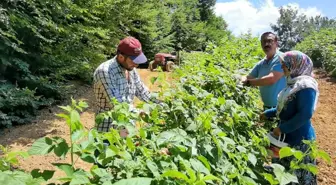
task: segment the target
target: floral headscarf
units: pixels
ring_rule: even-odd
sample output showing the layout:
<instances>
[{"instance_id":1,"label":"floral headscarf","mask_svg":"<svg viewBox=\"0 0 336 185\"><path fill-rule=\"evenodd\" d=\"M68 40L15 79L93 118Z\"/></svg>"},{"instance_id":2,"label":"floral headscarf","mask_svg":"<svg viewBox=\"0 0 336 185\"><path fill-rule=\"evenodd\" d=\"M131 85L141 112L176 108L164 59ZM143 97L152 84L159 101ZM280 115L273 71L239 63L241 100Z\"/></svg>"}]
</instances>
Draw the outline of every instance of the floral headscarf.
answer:
<instances>
[{"instance_id":1,"label":"floral headscarf","mask_svg":"<svg viewBox=\"0 0 336 185\"><path fill-rule=\"evenodd\" d=\"M291 78L293 78L304 75L307 76L312 76L313 68L313 64L311 59L305 54L299 51L288 51L290 52L286 52L282 57L283 61L288 69L289 69Z\"/></svg>"},{"instance_id":2,"label":"floral headscarf","mask_svg":"<svg viewBox=\"0 0 336 185\"><path fill-rule=\"evenodd\" d=\"M318 85L317 81L313 77L313 64L310 58L305 54L299 51L290 51L281 56L280 57L283 62L289 70L290 74L290 77L287 77L287 87L280 92L278 96L277 115L278 117L282 110L286 105L287 101L297 92L303 89L310 88L316 90L316 95L314 108L315 110L319 94L318 89Z\"/></svg>"}]
</instances>

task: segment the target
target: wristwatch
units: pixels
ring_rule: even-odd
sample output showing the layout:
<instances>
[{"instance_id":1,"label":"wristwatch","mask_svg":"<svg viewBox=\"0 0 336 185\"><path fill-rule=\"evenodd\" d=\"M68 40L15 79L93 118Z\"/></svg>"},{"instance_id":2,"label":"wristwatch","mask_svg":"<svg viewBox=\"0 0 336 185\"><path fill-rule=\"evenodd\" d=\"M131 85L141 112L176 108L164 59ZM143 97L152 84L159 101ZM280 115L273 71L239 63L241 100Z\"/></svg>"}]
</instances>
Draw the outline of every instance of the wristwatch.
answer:
<instances>
[{"instance_id":1,"label":"wristwatch","mask_svg":"<svg viewBox=\"0 0 336 185\"><path fill-rule=\"evenodd\" d=\"M251 86L250 82L247 78L245 85L245 86L249 86L247 87Z\"/></svg>"}]
</instances>

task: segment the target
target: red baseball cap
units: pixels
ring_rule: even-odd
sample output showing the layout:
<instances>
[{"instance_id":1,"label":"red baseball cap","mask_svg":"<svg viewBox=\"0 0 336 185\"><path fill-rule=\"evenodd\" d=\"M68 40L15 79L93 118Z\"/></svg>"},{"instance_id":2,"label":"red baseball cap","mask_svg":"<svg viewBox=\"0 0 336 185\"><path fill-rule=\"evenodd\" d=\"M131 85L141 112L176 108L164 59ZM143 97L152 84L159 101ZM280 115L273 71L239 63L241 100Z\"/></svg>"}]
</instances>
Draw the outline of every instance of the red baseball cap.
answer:
<instances>
[{"instance_id":1,"label":"red baseball cap","mask_svg":"<svg viewBox=\"0 0 336 185\"><path fill-rule=\"evenodd\" d=\"M137 64L141 64L147 62L147 58L146 57L142 51L142 47L140 41L133 37L127 37L120 41L120 42L118 46L118 51L122 54L129 56L133 61L133 62Z\"/></svg>"}]
</instances>

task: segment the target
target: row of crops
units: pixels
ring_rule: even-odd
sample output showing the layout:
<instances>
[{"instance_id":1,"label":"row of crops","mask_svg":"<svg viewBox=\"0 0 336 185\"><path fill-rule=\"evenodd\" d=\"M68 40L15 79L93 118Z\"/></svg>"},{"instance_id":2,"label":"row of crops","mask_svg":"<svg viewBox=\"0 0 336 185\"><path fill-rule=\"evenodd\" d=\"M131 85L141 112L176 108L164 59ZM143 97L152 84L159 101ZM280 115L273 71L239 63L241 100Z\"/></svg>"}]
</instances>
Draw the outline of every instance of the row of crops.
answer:
<instances>
[{"instance_id":1,"label":"row of crops","mask_svg":"<svg viewBox=\"0 0 336 185\"><path fill-rule=\"evenodd\" d=\"M158 184L169 185L188 184L192 185L219 184L245 185L264 184L285 184L298 181L292 173L294 168L306 168L316 172L316 167L300 165L300 159L305 155L312 155L327 158L323 152L318 150L314 144L311 145L313 149L310 153L303 154L298 151L287 148L281 152L282 156L295 155L297 160L293 160L293 169L288 169L276 164L272 165L274 171L267 171L264 166L268 159L267 147L269 143L265 136L266 130L258 125L258 116L260 104L257 90L243 87L239 82L239 75L244 73L254 65L263 55L257 40L247 36L230 40L224 40L220 47L209 45L206 53L199 53L183 54L183 64L174 72L173 81L169 83L164 82L164 73L152 79L152 83L160 84L162 90L153 94L164 101L163 106L142 103L138 106L147 113L141 116L128 112L128 104L120 104L114 101L115 105L114 110L97 117L96 122L99 123L103 117L112 117L118 127L126 127L130 134L125 138L121 138L117 130L102 134L94 130L86 130L80 122L80 115L87 107L86 103L73 100L72 104L66 107L61 107L65 113L57 115L66 120L71 132L70 138L42 138L36 141L28 152L9 152L1 157L0 172L0 184L50 184L55 183L75 185L80 184L129 185L154 185ZM54 163L55 169L64 171L65 177L54 177L55 170L35 169L30 172L19 171L17 158L23 157L29 160L29 155L55 155L61 158L70 157L70 163ZM78 159L92 164L91 170L87 171L75 166ZM136 120L138 126L136 129L130 124L131 120ZM103 140L108 140L111 145L107 147L103 144Z\"/></svg>"}]
</instances>

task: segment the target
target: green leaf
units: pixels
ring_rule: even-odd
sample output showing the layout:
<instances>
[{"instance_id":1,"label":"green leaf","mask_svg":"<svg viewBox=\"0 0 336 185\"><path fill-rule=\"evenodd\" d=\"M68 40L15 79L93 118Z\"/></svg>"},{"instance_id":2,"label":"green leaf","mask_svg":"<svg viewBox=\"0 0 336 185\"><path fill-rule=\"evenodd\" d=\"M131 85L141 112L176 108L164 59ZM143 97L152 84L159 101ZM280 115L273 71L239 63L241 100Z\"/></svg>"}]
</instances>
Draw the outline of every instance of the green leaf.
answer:
<instances>
[{"instance_id":1,"label":"green leaf","mask_svg":"<svg viewBox=\"0 0 336 185\"><path fill-rule=\"evenodd\" d=\"M215 180L220 182L223 181L219 178L211 174L207 175L201 180L207 181L205 180Z\"/></svg>"},{"instance_id":2,"label":"green leaf","mask_svg":"<svg viewBox=\"0 0 336 185\"><path fill-rule=\"evenodd\" d=\"M70 164L60 163L53 163L53 165L57 167L59 169L65 172L67 176L68 177L72 177L74 172L74 170Z\"/></svg>"},{"instance_id":3,"label":"green leaf","mask_svg":"<svg viewBox=\"0 0 336 185\"><path fill-rule=\"evenodd\" d=\"M63 114L56 114L56 116L60 117L65 119L67 124L68 124L69 127L70 125L69 126L70 123L70 119L69 115Z\"/></svg>"},{"instance_id":4,"label":"green leaf","mask_svg":"<svg viewBox=\"0 0 336 185\"><path fill-rule=\"evenodd\" d=\"M284 171L285 169L284 167L278 164L271 164L272 168L277 180L279 181L280 185L287 185L287 184L292 182L297 183L298 183L298 180L296 176L291 174Z\"/></svg>"},{"instance_id":5,"label":"green leaf","mask_svg":"<svg viewBox=\"0 0 336 185\"><path fill-rule=\"evenodd\" d=\"M248 154L248 159L251 163L254 167L255 166L257 162L257 159L255 155L251 153Z\"/></svg>"},{"instance_id":6,"label":"green leaf","mask_svg":"<svg viewBox=\"0 0 336 185\"><path fill-rule=\"evenodd\" d=\"M134 136L135 134L136 136L137 131L135 126L131 125L126 125L125 127L127 130L129 134L127 135L130 137Z\"/></svg>"},{"instance_id":7,"label":"green leaf","mask_svg":"<svg viewBox=\"0 0 336 185\"><path fill-rule=\"evenodd\" d=\"M0 184L7 185L26 185L25 180L26 179L16 178L15 175L11 174L11 172L4 172L0 171Z\"/></svg>"},{"instance_id":8,"label":"green leaf","mask_svg":"<svg viewBox=\"0 0 336 185\"><path fill-rule=\"evenodd\" d=\"M262 173L262 174L267 181L272 185L274 185L278 184L278 182L274 177L272 174L266 173Z\"/></svg>"},{"instance_id":9,"label":"green leaf","mask_svg":"<svg viewBox=\"0 0 336 185\"><path fill-rule=\"evenodd\" d=\"M106 169L98 168L97 168L93 170L93 173L99 177L102 177L110 175L109 174Z\"/></svg>"},{"instance_id":10,"label":"green leaf","mask_svg":"<svg viewBox=\"0 0 336 185\"><path fill-rule=\"evenodd\" d=\"M152 77L151 76L150 81L152 85L157 81L158 77Z\"/></svg>"},{"instance_id":11,"label":"green leaf","mask_svg":"<svg viewBox=\"0 0 336 185\"><path fill-rule=\"evenodd\" d=\"M71 123L72 124L76 124L74 123L80 122L80 116L78 112L79 111L73 110L72 110L70 115Z\"/></svg>"},{"instance_id":12,"label":"green leaf","mask_svg":"<svg viewBox=\"0 0 336 185\"><path fill-rule=\"evenodd\" d=\"M46 182L42 179L44 178L40 178L34 179L36 178L32 179L28 179L26 182L26 185L40 185Z\"/></svg>"},{"instance_id":13,"label":"green leaf","mask_svg":"<svg viewBox=\"0 0 336 185\"><path fill-rule=\"evenodd\" d=\"M186 166L186 170L190 178L189 177L189 182L195 182L197 179L196 174L194 170L188 166Z\"/></svg>"},{"instance_id":14,"label":"green leaf","mask_svg":"<svg viewBox=\"0 0 336 185\"><path fill-rule=\"evenodd\" d=\"M144 139L148 136L147 135L146 131L142 128L140 130L140 136L143 140Z\"/></svg>"},{"instance_id":15,"label":"green leaf","mask_svg":"<svg viewBox=\"0 0 336 185\"><path fill-rule=\"evenodd\" d=\"M75 105L75 108L81 112L83 111L83 108L79 106Z\"/></svg>"},{"instance_id":16,"label":"green leaf","mask_svg":"<svg viewBox=\"0 0 336 185\"><path fill-rule=\"evenodd\" d=\"M87 108L88 106L88 104L87 103L83 101L79 101L78 106L82 108Z\"/></svg>"},{"instance_id":17,"label":"green leaf","mask_svg":"<svg viewBox=\"0 0 336 185\"><path fill-rule=\"evenodd\" d=\"M328 164L331 164L331 159L329 155L327 155L329 154L322 150L319 150L317 154L317 157L320 157L324 160L328 162Z\"/></svg>"},{"instance_id":18,"label":"green leaf","mask_svg":"<svg viewBox=\"0 0 336 185\"><path fill-rule=\"evenodd\" d=\"M71 102L72 106L74 106L78 103L77 102L75 99L74 100L72 96L71 98Z\"/></svg>"},{"instance_id":19,"label":"green leaf","mask_svg":"<svg viewBox=\"0 0 336 185\"><path fill-rule=\"evenodd\" d=\"M284 147L280 149L279 154L279 155L281 159L285 157L288 157L293 155L293 151L292 150L290 147Z\"/></svg>"},{"instance_id":20,"label":"green leaf","mask_svg":"<svg viewBox=\"0 0 336 185\"><path fill-rule=\"evenodd\" d=\"M237 146L237 148L240 152L245 153L247 152L245 151L247 151L245 147L241 146Z\"/></svg>"},{"instance_id":21,"label":"green leaf","mask_svg":"<svg viewBox=\"0 0 336 185\"><path fill-rule=\"evenodd\" d=\"M90 182L90 181L86 173L81 171L78 171L74 173L73 176L72 181L71 179L70 185L78 185L89 184Z\"/></svg>"},{"instance_id":22,"label":"green leaf","mask_svg":"<svg viewBox=\"0 0 336 185\"><path fill-rule=\"evenodd\" d=\"M253 179L258 179L258 178L255 174L251 168L250 168L246 170L246 172L249 176L250 177Z\"/></svg>"},{"instance_id":23,"label":"green leaf","mask_svg":"<svg viewBox=\"0 0 336 185\"><path fill-rule=\"evenodd\" d=\"M28 151L29 154L32 155L43 155L47 154L51 152L54 146L51 139L47 137L43 138L41 138L35 141L32 146Z\"/></svg>"},{"instance_id":24,"label":"green leaf","mask_svg":"<svg viewBox=\"0 0 336 185\"><path fill-rule=\"evenodd\" d=\"M70 148L69 147L65 140L64 141L58 144L54 147L54 152L58 157L65 158L66 155Z\"/></svg>"},{"instance_id":25,"label":"green leaf","mask_svg":"<svg viewBox=\"0 0 336 185\"><path fill-rule=\"evenodd\" d=\"M28 152L22 151L12 151L8 153L7 154L6 160L7 160L12 164L18 164L18 160L17 157L20 156L24 158L30 157L29 156Z\"/></svg>"},{"instance_id":26,"label":"green leaf","mask_svg":"<svg viewBox=\"0 0 336 185\"><path fill-rule=\"evenodd\" d=\"M113 184L114 185L151 185L151 183L153 179L151 178L137 177L139 178L135 178L125 179L121 180Z\"/></svg>"},{"instance_id":27,"label":"green leaf","mask_svg":"<svg viewBox=\"0 0 336 185\"><path fill-rule=\"evenodd\" d=\"M160 176L160 174L158 172L159 170L157 165L152 161L148 159L146 161L147 166L156 178Z\"/></svg>"},{"instance_id":28,"label":"green leaf","mask_svg":"<svg viewBox=\"0 0 336 185\"><path fill-rule=\"evenodd\" d=\"M167 171L160 176L163 177L167 177L181 179L187 182L188 182L189 178L184 174L176 170L169 170Z\"/></svg>"},{"instance_id":29,"label":"green leaf","mask_svg":"<svg viewBox=\"0 0 336 185\"><path fill-rule=\"evenodd\" d=\"M245 182L241 184L252 185L257 185L257 183L251 178L246 176L242 176L242 181Z\"/></svg>"},{"instance_id":30,"label":"green leaf","mask_svg":"<svg viewBox=\"0 0 336 185\"><path fill-rule=\"evenodd\" d=\"M159 146L165 143L171 143L178 144L184 141L185 139L183 138L187 135L185 131L181 129L172 129L174 130L165 131L160 133L157 137L157 138L156 142L158 146Z\"/></svg>"},{"instance_id":31,"label":"green leaf","mask_svg":"<svg viewBox=\"0 0 336 185\"><path fill-rule=\"evenodd\" d=\"M37 178L41 177L46 181L47 181L52 178L55 172L56 171L46 170L45 170L41 172L40 171L39 169L35 169L31 171L31 174L33 178Z\"/></svg>"},{"instance_id":32,"label":"green leaf","mask_svg":"<svg viewBox=\"0 0 336 185\"><path fill-rule=\"evenodd\" d=\"M315 175L318 173L318 167L316 165L310 164L300 164L300 168L305 169L311 172Z\"/></svg>"},{"instance_id":33,"label":"green leaf","mask_svg":"<svg viewBox=\"0 0 336 185\"><path fill-rule=\"evenodd\" d=\"M211 171L211 167L207 159L208 158L203 157L205 156L199 155L197 158L202 162L209 171Z\"/></svg>"},{"instance_id":34,"label":"green leaf","mask_svg":"<svg viewBox=\"0 0 336 185\"><path fill-rule=\"evenodd\" d=\"M101 185L113 185L111 181L106 181Z\"/></svg>"},{"instance_id":35,"label":"green leaf","mask_svg":"<svg viewBox=\"0 0 336 185\"><path fill-rule=\"evenodd\" d=\"M0 184L7 185L7 184L10 185L14 184L17 185L39 185L43 183L44 181L42 177L35 179L33 179L31 175L23 172L21 171L13 171L15 172L7 171L3 171L5 172L0 171Z\"/></svg>"},{"instance_id":36,"label":"green leaf","mask_svg":"<svg viewBox=\"0 0 336 185\"><path fill-rule=\"evenodd\" d=\"M197 171L198 172L199 172L203 173L207 175L211 173L210 172L200 161L194 159L190 159L190 163L193 169Z\"/></svg>"},{"instance_id":37,"label":"green leaf","mask_svg":"<svg viewBox=\"0 0 336 185\"><path fill-rule=\"evenodd\" d=\"M94 163L95 161L94 155L93 154L89 154L83 153L80 158L84 161L90 163Z\"/></svg>"},{"instance_id":38,"label":"green leaf","mask_svg":"<svg viewBox=\"0 0 336 185\"><path fill-rule=\"evenodd\" d=\"M64 118L65 120L69 120L70 118L68 115L64 114L56 114L57 117Z\"/></svg>"},{"instance_id":39,"label":"green leaf","mask_svg":"<svg viewBox=\"0 0 336 185\"><path fill-rule=\"evenodd\" d=\"M95 117L95 121L96 125L97 125L101 124L104 120L105 118L104 114L101 113L99 114Z\"/></svg>"},{"instance_id":40,"label":"green leaf","mask_svg":"<svg viewBox=\"0 0 336 185\"><path fill-rule=\"evenodd\" d=\"M84 137L87 133L83 130L79 130L75 131L71 136L72 138L72 142L76 142Z\"/></svg>"},{"instance_id":41,"label":"green leaf","mask_svg":"<svg viewBox=\"0 0 336 185\"><path fill-rule=\"evenodd\" d=\"M304 156L304 154L300 151L296 151L293 153L295 158L299 160L302 160Z\"/></svg>"},{"instance_id":42,"label":"green leaf","mask_svg":"<svg viewBox=\"0 0 336 185\"><path fill-rule=\"evenodd\" d=\"M70 116L71 130L72 134L73 132L79 130L83 128L83 126L80 121L80 117L79 113L75 110L72 110Z\"/></svg>"},{"instance_id":43,"label":"green leaf","mask_svg":"<svg viewBox=\"0 0 336 185\"><path fill-rule=\"evenodd\" d=\"M70 106L58 106L62 109L65 110L70 113L72 109Z\"/></svg>"}]
</instances>

